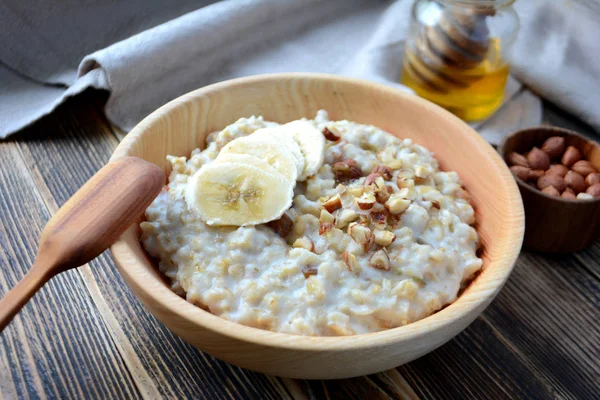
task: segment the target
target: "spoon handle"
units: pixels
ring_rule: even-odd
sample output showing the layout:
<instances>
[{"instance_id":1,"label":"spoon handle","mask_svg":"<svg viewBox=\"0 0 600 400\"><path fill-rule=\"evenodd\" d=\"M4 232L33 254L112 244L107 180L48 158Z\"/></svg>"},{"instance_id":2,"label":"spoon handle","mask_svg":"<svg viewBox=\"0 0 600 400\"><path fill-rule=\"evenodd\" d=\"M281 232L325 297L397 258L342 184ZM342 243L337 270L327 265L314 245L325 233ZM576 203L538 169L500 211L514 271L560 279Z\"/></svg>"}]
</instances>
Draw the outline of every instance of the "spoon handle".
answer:
<instances>
[{"instance_id":1,"label":"spoon handle","mask_svg":"<svg viewBox=\"0 0 600 400\"><path fill-rule=\"evenodd\" d=\"M28 272L0 301L0 332L8 325L13 318L20 310L39 289L42 286L52 277L51 268L47 268L38 261L36 261Z\"/></svg>"}]
</instances>

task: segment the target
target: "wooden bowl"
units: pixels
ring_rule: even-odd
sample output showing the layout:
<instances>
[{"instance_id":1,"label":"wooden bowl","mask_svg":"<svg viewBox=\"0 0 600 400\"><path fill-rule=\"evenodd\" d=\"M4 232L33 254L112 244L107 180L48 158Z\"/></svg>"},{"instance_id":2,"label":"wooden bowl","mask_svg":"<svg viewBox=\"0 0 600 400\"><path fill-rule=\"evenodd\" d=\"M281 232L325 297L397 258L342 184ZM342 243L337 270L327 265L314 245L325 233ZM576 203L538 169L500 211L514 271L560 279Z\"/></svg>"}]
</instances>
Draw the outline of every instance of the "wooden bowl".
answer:
<instances>
[{"instance_id":1,"label":"wooden bowl","mask_svg":"<svg viewBox=\"0 0 600 400\"><path fill-rule=\"evenodd\" d=\"M309 74L274 74L237 79L216 84L194 91L170 102L150 115L131 131L116 150L113 159L133 154L167 169L166 155L188 156L193 149L204 146L205 137L244 116L263 115L266 119L283 123L303 117L313 118L319 108L328 110L332 119L345 119L375 125L401 137L408 137L434 151L442 168L456 170L474 199L478 229L483 245L484 269L457 301L433 315L415 323L381 332L342 337L312 337L277 333L244 326L213 315L189 303L171 291L140 245L137 226L133 226L110 248L118 268L135 293L152 313L172 331L196 347L218 358L242 367L278 376L321 379L350 377L373 373L395 367L426 354L449 340L468 326L489 304L508 278L521 247L524 228L523 209L517 186L509 170L496 151L465 123L443 109L417 97L382 85L329 75Z\"/></svg>"},{"instance_id":2,"label":"wooden bowl","mask_svg":"<svg viewBox=\"0 0 600 400\"><path fill-rule=\"evenodd\" d=\"M531 187L521 180L516 178L523 200L526 218L526 228L524 242L524 247L544 252L571 252L580 250L590 245L600 237L600 197L593 200L571 200L549 195ZM511 152L515 151L521 153L528 151L534 146L540 147L547 137L558 136L564 137L566 146L572 145L580 150L584 156L588 160L600 171L600 145L570 130L546 126L542 126L518 131L508 136L499 147L498 150L504 159Z\"/></svg>"}]
</instances>

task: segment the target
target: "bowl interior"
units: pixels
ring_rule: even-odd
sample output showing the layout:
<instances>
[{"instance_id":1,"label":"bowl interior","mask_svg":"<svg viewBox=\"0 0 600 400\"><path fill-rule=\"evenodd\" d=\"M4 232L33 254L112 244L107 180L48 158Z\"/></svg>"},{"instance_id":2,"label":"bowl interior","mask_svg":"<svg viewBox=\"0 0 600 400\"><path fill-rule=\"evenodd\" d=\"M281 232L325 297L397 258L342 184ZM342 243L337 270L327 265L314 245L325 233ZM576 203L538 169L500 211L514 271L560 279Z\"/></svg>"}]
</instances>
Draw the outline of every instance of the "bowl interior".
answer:
<instances>
[{"instance_id":1,"label":"bowl interior","mask_svg":"<svg viewBox=\"0 0 600 400\"><path fill-rule=\"evenodd\" d=\"M139 244L135 227L130 228L112 248L113 254L124 276L144 302L161 303L152 311L159 314L175 313L193 326L201 325L206 329L218 329L224 334L235 336L247 341L262 341L266 343L276 337L283 338L279 345L311 347L323 340L340 347L372 343L371 339L392 340L399 335L420 335L455 319L466 318L476 309L480 311L490 302L507 278L520 250L524 228L523 211L520 195L510 172L494 149L467 125L449 113L428 102L382 85L326 75L304 74L275 74L227 81L194 91L165 105L141 122L121 143L112 159L130 155L140 157L167 169L166 155L188 156L193 149L204 146L206 134L220 129L242 117L261 114L265 119L283 123L304 117L313 118L319 109L327 110L332 120L346 119L379 127L397 136L410 138L434 152L442 168L457 171L473 199L479 232L483 246L484 269L456 302L430 317L406 326L372 334L333 338L312 338L261 331L220 319L184 301L167 287Z\"/></svg>"}]
</instances>

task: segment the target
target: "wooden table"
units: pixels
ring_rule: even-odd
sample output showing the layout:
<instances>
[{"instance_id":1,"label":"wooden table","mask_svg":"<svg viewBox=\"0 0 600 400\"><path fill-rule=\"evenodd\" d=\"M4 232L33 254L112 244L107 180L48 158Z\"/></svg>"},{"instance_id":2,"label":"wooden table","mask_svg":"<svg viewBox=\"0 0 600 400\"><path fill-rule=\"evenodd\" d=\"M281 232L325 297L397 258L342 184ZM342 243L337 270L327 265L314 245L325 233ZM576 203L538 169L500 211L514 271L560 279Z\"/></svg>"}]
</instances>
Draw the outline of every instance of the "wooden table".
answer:
<instances>
[{"instance_id":1,"label":"wooden table","mask_svg":"<svg viewBox=\"0 0 600 400\"><path fill-rule=\"evenodd\" d=\"M600 398L600 246L599 242L584 251L564 256L522 253L508 282L490 307L466 330L441 348L409 364L382 373L348 380L308 381L275 378L237 368L200 352L175 336L149 314L134 296L118 273L109 254L105 253L88 265L56 277L37 294L0 336L0 398L208 398L278 399L283 398L374 399L409 398L461 399L466 398L501 399ZM93 173L106 163L122 136L111 129L101 110L107 94L99 91L89 91L69 101L52 114L0 145L0 293L4 294L23 276L32 262L37 246L37 239L46 221ZM545 120L549 123L590 133L591 129L546 103Z\"/></svg>"}]
</instances>

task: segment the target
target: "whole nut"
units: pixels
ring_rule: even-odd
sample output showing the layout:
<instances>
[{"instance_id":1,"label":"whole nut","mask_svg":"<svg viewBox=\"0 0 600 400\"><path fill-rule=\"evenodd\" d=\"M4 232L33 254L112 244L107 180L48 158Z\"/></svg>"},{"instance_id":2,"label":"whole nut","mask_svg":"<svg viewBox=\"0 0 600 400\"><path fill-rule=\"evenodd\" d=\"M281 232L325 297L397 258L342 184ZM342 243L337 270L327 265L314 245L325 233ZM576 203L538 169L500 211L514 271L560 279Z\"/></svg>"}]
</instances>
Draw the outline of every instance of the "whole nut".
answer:
<instances>
[{"instance_id":1,"label":"whole nut","mask_svg":"<svg viewBox=\"0 0 600 400\"><path fill-rule=\"evenodd\" d=\"M587 188L586 193L591 195L595 197L600 197L600 183L597 183Z\"/></svg>"},{"instance_id":2,"label":"whole nut","mask_svg":"<svg viewBox=\"0 0 600 400\"><path fill-rule=\"evenodd\" d=\"M558 192L563 192L567 186L564 179L562 177L555 175L544 175L538 179L537 184L538 189L542 190L548 186L553 186Z\"/></svg>"},{"instance_id":3,"label":"whole nut","mask_svg":"<svg viewBox=\"0 0 600 400\"><path fill-rule=\"evenodd\" d=\"M585 181L588 186L591 186L597 183L600 183L600 173L592 173L588 175L587 176L585 180Z\"/></svg>"},{"instance_id":4,"label":"whole nut","mask_svg":"<svg viewBox=\"0 0 600 400\"><path fill-rule=\"evenodd\" d=\"M581 154L579 150L573 146L569 146L563 155L561 160L562 164L570 168L573 165L582 158Z\"/></svg>"},{"instance_id":5,"label":"whole nut","mask_svg":"<svg viewBox=\"0 0 600 400\"><path fill-rule=\"evenodd\" d=\"M560 176L563 177L566 175L569 170L568 168L561 164L553 164L555 165L551 165L549 169L544 173L547 174L555 174Z\"/></svg>"},{"instance_id":6,"label":"whole nut","mask_svg":"<svg viewBox=\"0 0 600 400\"><path fill-rule=\"evenodd\" d=\"M576 196L574 193L568 191L564 191L561 195L561 197L567 199L576 200L577 197Z\"/></svg>"},{"instance_id":7,"label":"whole nut","mask_svg":"<svg viewBox=\"0 0 600 400\"><path fill-rule=\"evenodd\" d=\"M575 195L575 193L572 188L567 187L565 190L565 192L571 193L571 194Z\"/></svg>"},{"instance_id":8,"label":"whole nut","mask_svg":"<svg viewBox=\"0 0 600 400\"><path fill-rule=\"evenodd\" d=\"M590 194L583 192L581 193L579 193L576 198L579 200L593 200L594 198L594 196Z\"/></svg>"},{"instance_id":9,"label":"whole nut","mask_svg":"<svg viewBox=\"0 0 600 400\"><path fill-rule=\"evenodd\" d=\"M549 138L544 142L542 146L542 150L548 154L552 158L558 157L563 154L565 143L565 139L562 137L555 136Z\"/></svg>"},{"instance_id":10,"label":"whole nut","mask_svg":"<svg viewBox=\"0 0 600 400\"><path fill-rule=\"evenodd\" d=\"M530 168L518 165L514 165L510 167L510 169L514 176L524 181L527 181L531 170Z\"/></svg>"},{"instance_id":11,"label":"whole nut","mask_svg":"<svg viewBox=\"0 0 600 400\"><path fill-rule=\"evenodd\" d=\"M582 192L586 189L584 178L578 173L572 170L570 170L565 176L564 180L568 187L570 187L576 194Z\"/></svg>"},{"instance_id":12,"label":"whole nut","mask_svg":"<svg viewBox=\"0 0 600 400\"><path fill-rule=\"evenodd\" d=\"M545 172L544 170L532 170L529 172L528 179L528 180L535 181L536 181L542 176L546 173Z\"/></svg>"},{"instance_id":13,"label":"whole nut","mask_svg":"<svg viewBox=\"0 0 600 400\"><path fill-rule=\"evenodd\" d=\"M585 177L590 174L596 172L595 168L593 166L589 161L585 160L579 160L570 168L574 171Z\"/></svg>"},{"instance_id":14,"label":"whole nut","mask_svg":"<svg viewBox=\"0 0 600 400\"><path fill-rule=\"evenodd\" d=\"M542 194L543 193L554 196L560 196L560 192L555 188L552 186L548 186L541 190Z\"/></svg>"},{"instance_id":15,"label":"whole nut","mask_svg":"<svg viewBox=\"0 0 600 400\"><path fill-rule=\"evenodd\" d=\"M550 158L547 153L543 151L536 147L534 147L527 155L527 160L531 168L537 170L545 170L549 168L550 162Z\"/></svg>"},{"instance_id":16,"label":"whole nut","mask_svg":"<svg viewBox=\"0 0 600 400\"><path fill-rule=\"evenodd\" d=\"M526 157L516 152L512 152L507 155L507 161L510 167L511 166L516 165L525 167L529 167L529 164Z\"/></svg>"}]
</instances>

